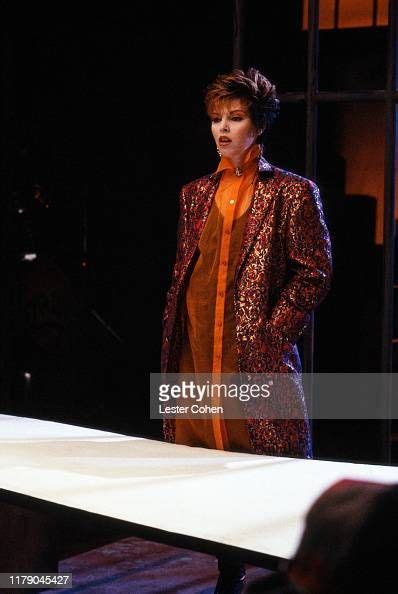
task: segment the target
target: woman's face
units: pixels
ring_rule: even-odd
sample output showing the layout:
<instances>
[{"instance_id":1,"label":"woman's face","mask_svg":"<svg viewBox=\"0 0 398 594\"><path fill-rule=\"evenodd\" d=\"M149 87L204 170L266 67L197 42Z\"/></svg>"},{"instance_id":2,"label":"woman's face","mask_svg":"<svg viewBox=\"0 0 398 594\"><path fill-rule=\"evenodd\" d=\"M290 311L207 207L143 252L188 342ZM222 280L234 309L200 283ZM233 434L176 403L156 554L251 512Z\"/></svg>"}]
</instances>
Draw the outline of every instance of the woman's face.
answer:
<instances>
[{"instance_id":1,"label":"woman's face","mask_svg":"<svg viewBox=\"0 0 398 594\"><path fill-rule=\"evenodd\" d=\"M254 143L261 131L256 128L251 119L247 105L240 99L233 99L227 103L222 103L212 108L209 114L211 121L211 128L214 139L219 150L222 156L228 157L235 166L241 166L244 154Z\"/></svg>"}]
</instances>

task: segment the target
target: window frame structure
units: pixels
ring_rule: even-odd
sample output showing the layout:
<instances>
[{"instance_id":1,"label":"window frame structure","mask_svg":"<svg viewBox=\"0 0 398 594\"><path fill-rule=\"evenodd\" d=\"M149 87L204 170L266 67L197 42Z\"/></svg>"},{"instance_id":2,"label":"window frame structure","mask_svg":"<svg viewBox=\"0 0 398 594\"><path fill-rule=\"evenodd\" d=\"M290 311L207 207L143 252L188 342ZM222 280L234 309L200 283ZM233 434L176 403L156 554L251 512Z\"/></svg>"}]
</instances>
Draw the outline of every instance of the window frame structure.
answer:
<instances>
[{"instance_id":1,"label":"window frame structure","mask_svg":"<svg viewBox=\"0 0 398 594\"><path fill-rule=\"evenodd\" d=\"M306 116L305 176L316 181L317 177L318 134L319 106L323 103L364 102L382 102L386 109L384 179L383 261L383 280L381 354L380 371L386 379L382 401L385 419L383 423L382 440L383 457L388 464L391 460L391 424L390 415L392 394L391 375L393 368L392 356L393 352L394 259L395 239L395 205L396 175L395 166L398 150L398 0L389 0L387 75L387 84L385 89L352 91L348 90L335 91L319 90L319 16L320 0L308 0L307 86L303 92L286 92L279 95L280 102L305 104ZM244 0L234 0L234 41L233 62L235 69L243 66L245 22L245 16L250 4ZM303 372L310 374L314 373L314 314L312 314L309 326L303 337ZM308 402L312 403L312 390L310 385Z\"/></svg>"}]
</instances>

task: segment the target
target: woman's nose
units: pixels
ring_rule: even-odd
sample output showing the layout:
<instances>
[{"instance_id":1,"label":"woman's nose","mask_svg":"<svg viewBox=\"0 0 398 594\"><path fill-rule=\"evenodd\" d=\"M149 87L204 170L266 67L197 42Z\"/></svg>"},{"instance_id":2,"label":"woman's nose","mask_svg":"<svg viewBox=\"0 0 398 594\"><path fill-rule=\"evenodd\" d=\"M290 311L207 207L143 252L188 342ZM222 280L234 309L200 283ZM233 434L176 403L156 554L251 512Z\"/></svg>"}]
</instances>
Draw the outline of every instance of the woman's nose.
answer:
<instances>
[{"instance_id":1,"label":"woman's nose","mask_svg":"<svg viewBox=\"0 0 398 594\"><path fill-rule=\"evenodd\" d=\"M225 131L225 132L229 131L229 126L227 121L226 120L221 123L221 131Z\"/></svg>"}]
</instances>

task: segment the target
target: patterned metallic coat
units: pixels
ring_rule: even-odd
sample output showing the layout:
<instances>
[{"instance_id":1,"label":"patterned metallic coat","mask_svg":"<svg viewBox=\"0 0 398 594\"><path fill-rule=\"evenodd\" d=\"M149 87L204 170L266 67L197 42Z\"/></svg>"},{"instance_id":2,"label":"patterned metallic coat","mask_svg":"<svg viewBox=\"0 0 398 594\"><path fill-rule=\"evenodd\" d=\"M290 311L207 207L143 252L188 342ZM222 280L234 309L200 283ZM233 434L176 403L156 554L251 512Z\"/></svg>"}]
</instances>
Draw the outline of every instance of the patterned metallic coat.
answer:
<instances>
[{"instance_id":1,"label":"patterned metallic coat","mask_svg":"<svg viewBox=\"0 0 398 594\"><path fill-rule=\"evenodd\" d=\"M325 222L318 187L310 180L273 166L261 157L253 198L248 215L234 283L234 305L236 321L236 339L239 371L252 373L289 372L297 378L296 404L306 416L300 377L301 365L296 343L309 322L311 313L324 298L330 287L332 268L330 237ZM222 174L217 172L191 182L183 187L180 194L180 213L177 235L177 251L171 285L167 294L163 322L163 337L161 363L161 372L177 372L185 321L184 308L185 291L195 262L195 253ZM247 419L252 452L274 455L311 456L311 443L307 421L287 420ZM174 425L172 420L164 420L164 436L167 441L174 442Z\"/></svg>"}]
</instances>

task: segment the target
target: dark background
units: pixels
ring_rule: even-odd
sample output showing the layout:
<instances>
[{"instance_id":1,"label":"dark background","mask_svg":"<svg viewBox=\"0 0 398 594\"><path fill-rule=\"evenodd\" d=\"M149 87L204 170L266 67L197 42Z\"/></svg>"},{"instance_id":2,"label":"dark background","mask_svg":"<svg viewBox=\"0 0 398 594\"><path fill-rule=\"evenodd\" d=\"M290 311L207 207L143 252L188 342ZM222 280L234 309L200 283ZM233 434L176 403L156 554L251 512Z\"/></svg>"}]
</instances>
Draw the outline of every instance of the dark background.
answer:
<instances>
[{"instance_id":1,"label":"dark background","mask_svg":"<svg viewBox=\"0 0 398 594\"><path fill-rule=\"evenodd\" d=\"M217 73L232 70L234 2L224 0L217 2L204 1L187 9L184 3L164 4L149 2L132 12L112 7L112 15L95 15L88 26L63 26L12 28L3 35L4 128L2 261L4 285L2 308L2 412L51 419L159 438L162 423L149 420L148 389L150 372L159 372L161 317L174 259L179 189L186 182L216 169L217 158L203 106L203 90ZM335 274L333 288L316 316L316 371L379 371L380 361L381 248L373 243L374 198L344 201L344 163L336 151L338 107L326 104L321 111L319 138L319 182L333 242ZM262 2L249 4L244 48L244 66L253 65L263 70L282 92L305 89L307 33L301 30L301 3L292 0L278 7ZM385 88L385 28L321 33L321 89ZM378 460L381 435L377 424L319 423L315 428L315 452L318 457ZM305 168L305 105L282 104L281 115L268 140L265 154L270 162L304 175ZM21 262L21 256L32 251L39 255L34 262Z\"/></svg>"}]
</instances>

